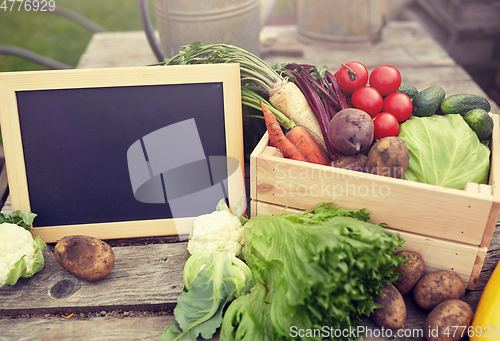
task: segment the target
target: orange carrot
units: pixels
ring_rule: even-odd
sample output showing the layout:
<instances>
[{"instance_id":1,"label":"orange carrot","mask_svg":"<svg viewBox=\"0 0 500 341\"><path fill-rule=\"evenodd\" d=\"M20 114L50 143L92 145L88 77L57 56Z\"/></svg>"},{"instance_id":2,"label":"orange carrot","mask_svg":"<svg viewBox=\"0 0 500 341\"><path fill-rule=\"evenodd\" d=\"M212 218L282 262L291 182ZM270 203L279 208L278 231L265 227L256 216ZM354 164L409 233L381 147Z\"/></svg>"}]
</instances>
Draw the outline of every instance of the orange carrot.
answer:
<instances>
[{"instance_id":1,"label":"orange carrot","mask_svg":"<svg viewBox=\"0 0 500 341\"><path fill-rule=\"evenodd\" d=\"M263 113L269 137L270 145L280 150L285 158L289 158L294 160L305 161L304 157L299 150L284 134L281 128L274 115L266 105L260 100L260 103Z\"/></svg>"},{"instance_id":2,"label":"orange carrot","mask_svg":"<svg viewBox=\"0 0 500 341\"><path fill-rule=\"evenodd\" d=\"M293 144L297 146L299 150L304 157L306 161L313 163L324 165L330 165L330 160L325 152L318 143L312 136L306 128L302 126L295 126L285 135Z\"/></svg>"}]
</instances>

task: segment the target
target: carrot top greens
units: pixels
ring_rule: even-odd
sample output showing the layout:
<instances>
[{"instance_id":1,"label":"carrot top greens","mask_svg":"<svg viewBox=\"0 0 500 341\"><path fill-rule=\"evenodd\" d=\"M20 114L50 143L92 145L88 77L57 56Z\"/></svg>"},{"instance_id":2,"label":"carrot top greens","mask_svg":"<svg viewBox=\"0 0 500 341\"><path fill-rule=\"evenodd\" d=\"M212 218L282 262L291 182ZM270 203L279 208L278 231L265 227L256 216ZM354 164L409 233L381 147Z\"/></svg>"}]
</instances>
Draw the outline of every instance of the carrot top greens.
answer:
<instances>
[{"instance_id":1,"label":"carrot top greens","mask_svg":"<svg viewBox=\"0 0 500 341\"><path fill-rule=\"evenodd\" d=\"M187 45L183 46L178 54L155 65L177 65L200 64L233 63L240 63L240 68L242 88L257 91L261 91L265 93L270 94L276 86L287 81L280 74L260 58L250 52L236 46L224 44L214 44L204 45L200 40Z\"/></svg>"}]
</instances>

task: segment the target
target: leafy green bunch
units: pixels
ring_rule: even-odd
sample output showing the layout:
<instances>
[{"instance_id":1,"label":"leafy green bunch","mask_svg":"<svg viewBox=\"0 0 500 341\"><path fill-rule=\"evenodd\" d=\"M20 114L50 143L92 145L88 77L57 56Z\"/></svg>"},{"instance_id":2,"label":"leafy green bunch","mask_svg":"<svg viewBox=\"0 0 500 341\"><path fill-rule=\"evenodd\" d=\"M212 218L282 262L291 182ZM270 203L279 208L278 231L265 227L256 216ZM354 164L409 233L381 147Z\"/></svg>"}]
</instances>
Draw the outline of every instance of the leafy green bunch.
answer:
<instances>
[{"instance_id":1,"label":"leafy green bunch","mask_svg":"<svg viewBox=\"0 0 500 341\"><path fill-rule=\"evenodd\" d=\"M402 246L404 242L397 234L369 222L370 216L367 210L352 210L340 208L328 202L317 206L314 210L286 216L254 216L247 222L244 234L247 242L245 248L245 259L258 283L249 294L255 298L249 301L247 294L232 302L224 318L221 331L221 339L227 340L240 339L234 335L246 336L241 340L250 340L257 336L260 340L272 340L291 339L292 328L305 329L320 329L325 326L340 330L354 328L376 308L381 307L373 302L374 293L380 293L380 285L397 281L398 275L394 270L404 262L403 256L393 254L394 250ZM249 332L260 324L259 331L275 331L266 337ZM256 302L259 297L266 301ZM262 285L267 290L264 296Z\"/></svg>"}]
</instances>

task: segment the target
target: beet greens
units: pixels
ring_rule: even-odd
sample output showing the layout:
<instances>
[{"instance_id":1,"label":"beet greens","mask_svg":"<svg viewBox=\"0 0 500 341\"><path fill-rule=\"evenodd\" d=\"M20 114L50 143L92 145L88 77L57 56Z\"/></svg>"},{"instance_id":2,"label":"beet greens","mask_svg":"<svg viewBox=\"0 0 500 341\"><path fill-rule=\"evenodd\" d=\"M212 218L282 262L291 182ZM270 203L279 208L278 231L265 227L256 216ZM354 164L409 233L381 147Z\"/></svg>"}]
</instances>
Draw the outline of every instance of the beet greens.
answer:
<instances>
[{"instance_id":1,"label":"beet greens","mask_svg":"<svg viewBox=\"0 0 500 341\"><path fill-rule=\"evenodd\" d=\"M286 63L284 64L279 64L274 67L284 73L289 75L289 80L293 81L299 88L306 98L309 104L319 120L324 139L331 161L339 158L341 154L333 148L329 142L327 132L329 123L335 114L342 109L349 108L346 97L341 91L333 74L325 67L320 68L316 66L307 64Z\"/></svg>"}]
</instances>

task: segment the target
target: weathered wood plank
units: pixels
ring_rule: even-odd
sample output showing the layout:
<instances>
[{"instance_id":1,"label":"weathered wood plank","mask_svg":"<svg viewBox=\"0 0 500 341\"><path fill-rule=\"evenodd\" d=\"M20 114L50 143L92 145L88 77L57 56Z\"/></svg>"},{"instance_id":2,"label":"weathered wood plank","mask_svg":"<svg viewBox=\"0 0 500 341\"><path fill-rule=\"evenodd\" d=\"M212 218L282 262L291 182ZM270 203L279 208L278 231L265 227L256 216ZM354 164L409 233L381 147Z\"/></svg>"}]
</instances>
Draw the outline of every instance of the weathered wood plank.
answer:
<instances>
[{"instance_id":1,"label":"weathered wood plank","mask_svg":"<svg viewBox=\"0 0 500 341\"><path fill-rule=\"evenodd\" d=\"M99 316L88 319L72 318L68 319L53 317L47 318L35 317L37 318L0 319L0 331L1 329L0 341L14 340L18 341L39 340L70 340L103 341L107 340L111 341L132 340L157 340L168 323L174 320L173 315L161 315L163 316L139 317L124 317L126 318L104 317Z\"/></svg>"},{"instance_id":2,"label":"weathered wood plank","mask_svg":"<svg viewBox=\"0 0 500 341\"><path fill-rule=\"evenodd\" d=\"M128 247L117 247L113 248L115 255L115 264L110 274L100 281L94 282L87 282L79 279L61 268L54 259L52 246L48 246L44 251L45 267L31 279L22 279L14 286L5 287L0 290L0 315L31 313L41 313L95 311L105 309L154 309L174 307L183 289L182 273L186 258L185 258L187 242Z\"/></svg>"}]
</instances>

